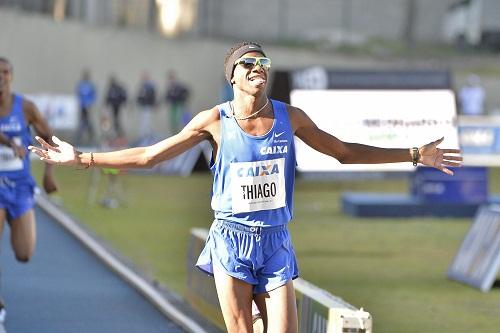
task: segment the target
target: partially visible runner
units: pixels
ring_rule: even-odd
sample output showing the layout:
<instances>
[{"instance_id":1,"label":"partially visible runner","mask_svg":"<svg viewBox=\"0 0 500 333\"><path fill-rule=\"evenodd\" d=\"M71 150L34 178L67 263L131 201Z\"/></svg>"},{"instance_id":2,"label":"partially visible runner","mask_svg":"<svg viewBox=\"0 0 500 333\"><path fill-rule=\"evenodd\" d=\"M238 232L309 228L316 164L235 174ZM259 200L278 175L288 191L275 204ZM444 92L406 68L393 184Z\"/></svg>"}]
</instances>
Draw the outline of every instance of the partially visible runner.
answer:
<instances>
[{"instance_id":1,"label":"partially visible runner","mask_svg":"<svg viewBox=\"0 0 500 333\"><path fill-rule=\"evenodd\" d=\"M27 100L20 95L11 92L11 85L13 73L13 68L8 59L0 57L0 238L3 231L5 221L7 221L11 229L11 243L16 259L20 262L28 262L32 256L35 248L36 236L35 216L33 211L35 182L31 174L30 161L27 147L32 144L30 126L32 126L40 137L50 140L51 132L47 124L33 103ZM52 166L46 164L43 182L44 189L48 193L56 191L57 187L52 174ZM0 321L4 321L6 312L3 303L0 298Z\"/></svg>"},{"instance_id":2,"label":"partially visible runner","mask_svg":"<svg viewBox=\"0 0 500 333\"><path fill-rule=\"evenodd\" d=\"M224 61L225 77L233 87L234 99L201 112L179 133L153 145L103 153L83 153L76 150L73 146L54 137L55 147L37 137L43 148L30 147L43 161L80 167L147 168L176 156L205 140L209 141L213 148L211 168L214 174L211 203L215 216L205 247L197 262L197 266L214 277L220 304L228 332L252 333L252 299L256 303L262 316L265 331L276 333L282 332L293 333L299 331L293 281L299 274L296 259L287 226L292 218L295 171L296 164L294 142L294 135L316 150L345 163L377 163L412 162L434 167L448 174L454 173L446 167L461 165L460 150L437 148L443 138L418 148L388 149L345 142L321 130L301 109L267 98L266 89L271 62L260 45L252 42L242 42L230 49Z\"/></svg>"}]
</instances>

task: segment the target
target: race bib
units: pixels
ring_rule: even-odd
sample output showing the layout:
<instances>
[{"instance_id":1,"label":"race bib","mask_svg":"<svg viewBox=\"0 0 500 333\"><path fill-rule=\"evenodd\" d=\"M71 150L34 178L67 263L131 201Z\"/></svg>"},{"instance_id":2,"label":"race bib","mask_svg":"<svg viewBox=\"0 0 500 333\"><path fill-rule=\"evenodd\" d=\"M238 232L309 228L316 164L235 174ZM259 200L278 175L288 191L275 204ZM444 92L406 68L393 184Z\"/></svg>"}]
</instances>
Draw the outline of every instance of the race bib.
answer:
<instances>
[{"instance_id":1,"label":"race bib","mask_svg":"<svg viewBox=\"0 0 500 333\"><path fill-rule=\"evenodd\" d=\"M23 161L19 157L15 156L14 151L12 148L2 145L0 145L0 171L15 171L22 170L23 168ZM15 138L16 143L21 141L17 138Z\"/></svg>"},{"instance_id":2,"label":"race bib","mask_svg":"<svg viewBox=\"0 0 500 333\"><path fill-rule=\"evenodd\" d=\"M255 211L281 208L286 205L285 174L285 158L255 162L239 162L231 163L230 169L231 175L232 211L234 213L251 212Z\"/></svg>"}]
</instances>

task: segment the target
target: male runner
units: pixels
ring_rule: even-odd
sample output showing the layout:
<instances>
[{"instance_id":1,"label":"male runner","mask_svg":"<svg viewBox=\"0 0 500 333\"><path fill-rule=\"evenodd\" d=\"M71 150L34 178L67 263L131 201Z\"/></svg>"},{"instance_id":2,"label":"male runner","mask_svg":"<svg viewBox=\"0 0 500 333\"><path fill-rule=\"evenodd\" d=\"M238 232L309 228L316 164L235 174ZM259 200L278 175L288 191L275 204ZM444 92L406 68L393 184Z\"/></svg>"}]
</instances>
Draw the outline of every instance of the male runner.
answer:
<instances>
[{"instance_id":1,"label":"male runner","mask_svg":"<svg viewBox=\"0 0 500 333\"><path fill-rule=\"evenodd\" d=\"M293 281L299 274L295 256L287 226L292 217L295 167L294 135L311 147L344 163L375 163L412 162L434 167L448 174L453 174L447 166L460 166L461 159L459 150L437 148L442 138L419 148L387 149L345 142L321 130L301 109L267 98L266 89L271 62L260 45L248 41L236 45L228 51L224 66L226 78L233 88L235 99L199 113L181 132L154 145L103 153L84 153L76 151L72 145L55 138L55 147L38 138L42 148L29 147L47 163L74 165L86 167L145 168L176 156L207 139L213 146L213 161L211 167L214 174L212 205L215 216L205 247L196 266L214 276L222 312L228 332L252 332L252 299L258 305L267 332L298 332L297 314Z\"/></svg>"},{"instance_id":2,"label":"male runner","mask_svg":"<svg viewBox=\"0 0 500 333\"><path fill-rule=\"evenodd\" d=\"M16 259L20 262L28 262L33 255L36 239L35 215L33 210L34 200L34 191L35 183L31 174L29 156L27 148L31 143L30 126L33 126L37 134L47 140L52 136L47 124L33 103L25 99L20 95L11 92L11 86L13 71L11 63L5 58L0 57L0 237L3 231L5 221L7 221L11 229L11 243ZM47 193L54 192L57 188L52 175L52 166L46 165L43 182L44 189ZM0 300L0 321L5 320L5 308Z\"/></svg>"}]
</instances>

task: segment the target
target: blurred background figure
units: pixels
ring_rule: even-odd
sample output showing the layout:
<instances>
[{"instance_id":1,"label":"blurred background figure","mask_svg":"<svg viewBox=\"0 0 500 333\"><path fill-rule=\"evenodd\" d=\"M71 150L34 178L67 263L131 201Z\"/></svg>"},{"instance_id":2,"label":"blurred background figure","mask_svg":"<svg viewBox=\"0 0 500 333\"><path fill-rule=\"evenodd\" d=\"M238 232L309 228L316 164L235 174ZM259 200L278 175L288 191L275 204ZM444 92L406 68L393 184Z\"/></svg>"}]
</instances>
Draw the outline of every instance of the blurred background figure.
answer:
<instances>
[{"instance_id":1,"label":"blurred background figure","mask_svg":"<svg viewBox=\"0 0 500 333\"><path fill-rule=\"evenodd\" d=\"M139 121L139 135L141 139L152 134L151 119L156 103L156 88L149 75L146 71L142 75L136 100L138 108L140 120Z\"/></svg>"},{"instance_id":2,"label":"blurred background figure","mask_svg":"<svg viewBox=\"0 0 500 333\"><path fill-rule=\"evenodd\" d=\"M106 95L106 105L110 108L112 116L112 126L116 136L120 137L124 137L125 135L123 128L121 124L120 116L120 112L122 108L126 103L127 99L127 92L123 85L120 84L114 75L111 75L109 81L108 89Z\"/></svg>"},{"instance_id":3,"label":"blurred background figure","mask_svg":"<svg viewBox=\"0 0 500 333\"><path fill-rule=\"evenodd\" d=\"M484 89L481 84L479 76L473 74L468 77L466 85L461 88L458 95L461 113L465 115L480 115L484 114L485 98L485 93Z\"/></svg>"},{"instance_id":4,"label":"blurred background figure","mask_svg":"<svg viewBox=\"0 0 500 333\"><path fill-rule=\"evenodd\" d=\"M97 202L105 208L113 209L117 208L125 203L125 192L122 180L125 170L121 170L113 168L107 168L97 169L93 170L87 194L87 204L92 205ZM99 118L99 141L98 149L101 151L107 151L127 147L128 143L125 137L118 134L114 127L113 118L114 120L114 111L111 107L110 109L104 109Z\"/></svg>"},{"instance_id":5,"label":"blurred background figure","mask_svg":"<svg viewBox=\"0 0 500 333\"><path fill-rule=\"evenodd\" d=\"M76 89L79 106L79 113L80 118L75 140L76 145L80 145L85 134L87 135L86 142L92 144L94 141L94 136L95 132L92 123L91 116L92 108L96 101L96 91L95 86L91 79L90 71L86 68L82 73L81 78L77 85Z\"/></svg>"},{"instance_id":6,"label":"blurred background figure","mask_svg":"<svg viewBox=\"0 0 500 333\"><path fill-rule=\"evenodd\" d=\"M187 102L189 98L190 92L189 88L178 80L176 73L173 71L169 71L168 76L168 83L165 97L167 105L170 106L168 110L171 134L174 134L181 130L185 123L188 118L190 118L189 114L185 115L185 113L188 113L187 106Z\"/></svg>"}]
</instances>

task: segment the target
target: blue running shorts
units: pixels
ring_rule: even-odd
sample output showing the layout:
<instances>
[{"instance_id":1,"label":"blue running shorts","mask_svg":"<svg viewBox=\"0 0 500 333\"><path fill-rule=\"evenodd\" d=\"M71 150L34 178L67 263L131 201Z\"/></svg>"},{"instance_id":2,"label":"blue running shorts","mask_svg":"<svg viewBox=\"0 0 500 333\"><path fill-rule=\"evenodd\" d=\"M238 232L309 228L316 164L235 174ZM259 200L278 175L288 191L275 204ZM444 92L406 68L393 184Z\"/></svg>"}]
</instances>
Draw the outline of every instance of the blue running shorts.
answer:
<instances>
[{"instance_id":1,"label":"blue running shorts","mask_svg":"<svg viewBox=\"0 0 500 333\"><path fill-rule=\"evenodd\" d=\"M286 225L271 227L252 227L232 222L220 220L215 220L212 225L204 248L196 264L199 269L213 276L213 267L215 266L221 269L231 276L253 285L253 294L265 293L284 285L289 281L298 277L299 273L295 255L290 236Z\"/></svg>"},{"instance_id":2,"label":"blue running shorts","mask_svg":"<svg viewBox=\"0 0 500 333\"><path fill-rule=\"evenodd\" d=\"M30 177L25 179L13 180L7 177L0 177L0 209L6 209L7 220L11 221L21 216L28 211L33 208L35 203L34 196L35 181Z\"/></svg>"}]
</instances>

